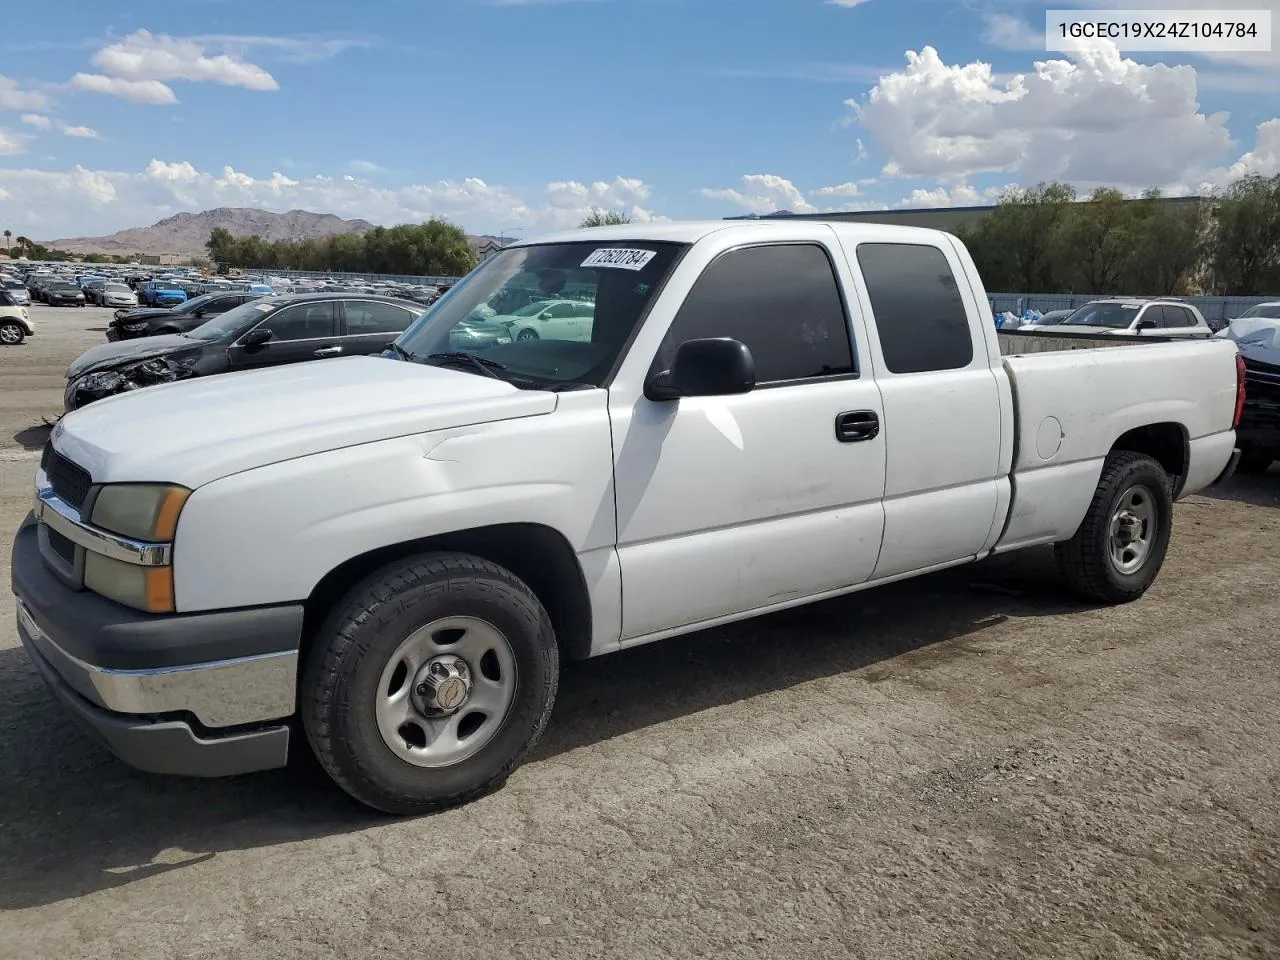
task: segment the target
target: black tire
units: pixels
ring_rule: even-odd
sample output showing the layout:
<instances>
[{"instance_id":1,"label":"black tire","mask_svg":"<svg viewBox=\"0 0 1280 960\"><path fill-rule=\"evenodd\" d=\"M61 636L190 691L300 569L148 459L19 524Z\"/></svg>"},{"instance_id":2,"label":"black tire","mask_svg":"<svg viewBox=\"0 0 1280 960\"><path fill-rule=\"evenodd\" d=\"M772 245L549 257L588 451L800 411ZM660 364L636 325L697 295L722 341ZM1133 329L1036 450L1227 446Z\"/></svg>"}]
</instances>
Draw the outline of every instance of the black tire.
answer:
<instances>
[{"instance_id":1,"label":"black tire","mask_svg":"<svg viewBox=\"0 0 1280 960\"><path fill-rule=\"evenodd\" d=\"M1254 449L1246 449L1242 453L1235 472L1242 475L1255 475L1264 473L1269 469L1275 458L1269 452L1265 452Z\"/></svg>"},{"instance_id":2,"label":"black tire","mask_svg":"<svg viewBox=\"0 0 1280 960\"><path fill-rule=\"evenodd\" d=\"M525 583L501 566L468 554L431 552L388 564L353 587L331 611L317 634L304 662L299 700L302 725L318 761L341 788L365 805L391 814L421 814L465 803L500 787L541 736L553 707L559 676L559 656L555 635L545 609ZM441 618L471 616L495 626L505 637L514 656L517 680L514 699L495 735L478 752L448 766L420 767L400 758L388 746L379 730L373 707L382 673L401 642L418 628Z\"/></svg>"},{"instance_id":3,"label":"black tire","mask_svg":"<svg viewBox=\"0 0 1280 960\"><path fill-rule=\"evenodd\" d=\"M1172 500L1170 479L1161 465L1149 456L1120 450L1108 455L1097 488L1085 517L1072 539L1055 545L1055 555L1060 573L1075 592L1088 599L1109 604L1127 603L1140 598L1154 582L1166 555L1172 528ZM1131 571L1121 571L1112 557L1111 525L1123 495L1136 488L1148 500L1155 513L1156 529L1141 565Z\"/></svg>"},{"instance_id":4,"label":"black tire","mask_svg":"<svg viewBox=\"0 0 1280 960\"><path fill-rule=\"evenodd\" d=\"M524 329L517 336L517 341L527 341L538 340L539 336L537 332L529 329Z\"/></svg>"},{"instance_id":5,"label":"black tire","mask_svg":"<svg viewBox=\"0 0 1280 960\"><path fill-rule=\"evenodd\" d=\"M25 338L26 332L22 325L14 321L0 321L0 344L7 346L15 346L21 344Z\"/></svg>"}]
</instances>

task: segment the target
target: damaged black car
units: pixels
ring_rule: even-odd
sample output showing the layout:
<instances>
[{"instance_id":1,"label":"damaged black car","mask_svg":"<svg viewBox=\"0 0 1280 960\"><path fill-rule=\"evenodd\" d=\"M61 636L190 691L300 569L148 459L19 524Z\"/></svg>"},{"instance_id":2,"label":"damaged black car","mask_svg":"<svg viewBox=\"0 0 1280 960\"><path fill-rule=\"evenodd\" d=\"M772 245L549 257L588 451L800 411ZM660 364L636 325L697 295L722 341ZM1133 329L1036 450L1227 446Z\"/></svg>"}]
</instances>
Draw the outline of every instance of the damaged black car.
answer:
<instances>
[{"instance_id":1,"label":"damaged black car","mask_svg":"<svg viewBox=\"0 0 1280 960\"><path fill-rule=\"evenodd\" d=\"M67 412L112 395L191 378L341 356L377 354L385 350L424 310L423 305L399 299L362 294L266 296L234 308L185 333L144 337L104 344L89 350L69 366L63 406Z\"/></svg>"}]
</instances>

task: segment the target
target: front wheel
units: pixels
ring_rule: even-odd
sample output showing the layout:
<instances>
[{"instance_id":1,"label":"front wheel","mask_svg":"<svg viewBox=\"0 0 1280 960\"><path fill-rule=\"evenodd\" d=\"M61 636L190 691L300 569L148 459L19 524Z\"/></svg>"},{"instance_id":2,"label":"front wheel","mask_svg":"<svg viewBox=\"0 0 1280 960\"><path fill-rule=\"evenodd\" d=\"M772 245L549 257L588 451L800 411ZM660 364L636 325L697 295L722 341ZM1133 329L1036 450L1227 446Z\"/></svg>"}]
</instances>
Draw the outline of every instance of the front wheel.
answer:
<instances>
[{"instance_id":1,"label":"front wheel","mask_svg":"<svg viewBox=\"0 0 1280 960\"><path fill-rule=\"evenodd\" d=\"M314 754L333 780L354 798L375 809L394 814L421 814L466 802L501 786L542 734L554 703L559 673L558 647L546 610L526 584L503 567L464 553L431 553L391 563L352 588L326 618L305 661L300 692L301 720Z\"/></svg>"},{"instance_id":2,"label":"front wheel","mask_svg":"<svg viewBox=\"0 0 1280 960\"><path fill-rule=\"evenodd\" d=\"M517 341L531 341L539 339L539 335L535 330L525 329L520 332L517 337Z\"/></svg>"},{"instance_id":3,"label":"front wheel","mask_svg":"<svg viewBox=\"0 0 1280 960\"><path fill-rule=\"evenodd\" d=\"M1085 598L1114 605L1136 600L1148 590L1158 574L1166 554L1172 527L1172 500L1170 479L1161 465L1149 456L1124 451L1111 454L1105 461L1099 482L1085 517L1073 538L1054 547L1059 569L1070 586Z\"/></svg>"},{"instance_id":4,"label":"front wheel","mask_svg":"<svg viewBox=\"0 0 1280 960\"><path fill-rule=\"evenodd\" d=\"M0 321L0 343L8 346L12 346L21 344L25 337L25 330L19 323L12 321Z\"/></svg>"}]
</instances>

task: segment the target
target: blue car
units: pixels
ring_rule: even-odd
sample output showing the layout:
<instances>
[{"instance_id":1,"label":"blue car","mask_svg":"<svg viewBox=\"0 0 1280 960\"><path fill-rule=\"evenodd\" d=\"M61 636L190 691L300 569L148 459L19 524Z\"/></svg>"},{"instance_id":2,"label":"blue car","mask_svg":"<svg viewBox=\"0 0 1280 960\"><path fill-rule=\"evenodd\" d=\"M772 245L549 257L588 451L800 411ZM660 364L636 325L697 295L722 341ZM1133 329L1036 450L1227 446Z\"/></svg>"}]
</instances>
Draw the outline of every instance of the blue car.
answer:
<instances>
[{"instance_id":1,"label":"blue car","mask_svg":"<svg viewBox=\"0 0 1280 960\"><path fill-rule=\"evenodd\" d=\"M153 280L144 285L138 292L139 304L152 307L171 306L187 302L188 296L184 291L173 286L169 282Z\"/></svg>"}]
</instances>

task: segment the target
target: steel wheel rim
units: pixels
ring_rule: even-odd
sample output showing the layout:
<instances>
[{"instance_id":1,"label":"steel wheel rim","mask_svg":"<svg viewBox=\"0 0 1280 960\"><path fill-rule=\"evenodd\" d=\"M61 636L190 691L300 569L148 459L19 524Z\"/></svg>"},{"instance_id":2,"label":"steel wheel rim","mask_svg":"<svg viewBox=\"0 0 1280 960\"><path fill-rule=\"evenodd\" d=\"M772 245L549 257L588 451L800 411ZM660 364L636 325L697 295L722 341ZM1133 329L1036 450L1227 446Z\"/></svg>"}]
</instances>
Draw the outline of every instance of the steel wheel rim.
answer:
<instances>
[{"instance_id":1,"label":"steel wheel rim","mask_svg":"<svg viewBox=\"0 0 1280 960\"><path fill-rule=\"evenodd\" d=\"M1121 575L1130 575L1141 569L1151 554L1153 545L1159 532L1159 520L1153 495L1149 489L1141 485L1136 485L1125 490L1119 499L1111 517L1109 536L1109 554L1112 565Z\"/></svg>"},{"instance_id":2,"label":"steel wheel rim","mask_svg":"<svg viewBox=\"0 0 1280 960\"><path fill-rule=\"evenodd\" d=\"M6 324L0 327L0 341L9 344L15 344L19 342L19 332L17 326L12 324Z\"/></svg>"},{"instance_id":3,"label":"steel wheel rim","mask_svg":"<svg viewBox=\"0 0 1280 960\"><path fill-rule=\"evenodd\" d=\"M514 651L504 634L490 623L474 617L450 617L436 620L412 632L397 648L385 665L375 692L374 715L384 743L399 759L417 767L436 768L458 764L482 750L500 731L516 699L518 677ZM463 704L442 715L431 715L423 710L423 697L417 693L421 679L431 666L453 658L465 662L471 684Z\"/></svg>"}]
</instances>

